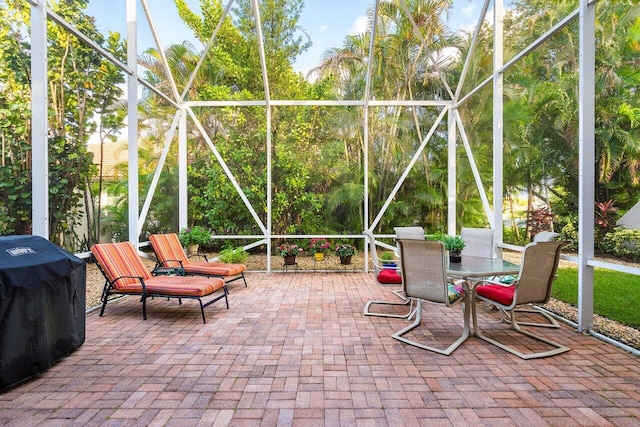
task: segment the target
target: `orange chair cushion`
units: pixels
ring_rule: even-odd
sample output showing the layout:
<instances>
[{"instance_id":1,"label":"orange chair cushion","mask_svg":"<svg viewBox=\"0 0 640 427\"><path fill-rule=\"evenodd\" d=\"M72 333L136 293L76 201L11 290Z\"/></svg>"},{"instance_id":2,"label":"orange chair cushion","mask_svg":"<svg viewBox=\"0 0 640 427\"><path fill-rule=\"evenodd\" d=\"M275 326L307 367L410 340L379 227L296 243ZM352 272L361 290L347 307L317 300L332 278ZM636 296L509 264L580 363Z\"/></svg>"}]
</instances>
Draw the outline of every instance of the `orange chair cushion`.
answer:
<instances>
[{"instance_id":1,"label":"orange chair cushion","mask_svg":"<svg viewBox=\"0 0 640 427\"><path fill-rule=\"evenodd\" d=\"M141 277L144 281L153 277L147 270L138 255L133 245L129 242L122 242L120 243L112 243L96 244L92 246L91 251L97 261L102 268L109 281L113 284L114 288L119 290L123 286L140 283L138 279L132 278L119 278L125 276Z\"/></svg>"},{"instance_id":2,"label":"orange chair cushion","mask_svg":"<svg viewBox=\"0 0 640 427\"><path fill-rule=\"evenodd\" d=\"M512 304L515 290L515 286L487 285L483 286L478 286L475 291L478 295L496 302L505 306L509 306Z\"/></svg>"},{"instance_id":3,"label":"orange chair cushion","mask_svg":"<svg viewBox=\"0 0 640 427\"><path fill-rule=\"evenodd\" d=\"M158 234L150 235L149 239L155 253L162 267L179 267L180 265L179 260L184 264L190 263L182 248L178 235L174 233L170 233L168 234Z\"/></svg>"},{"instance_id":4,"label":"orange chair cushion","mask_svg":"<svg viewBox=\"0 0 640 427\"><path fill-rule=\"evenodd\" d=\"M146 288L148 294L157 294L173 296L182 296L203 297L211 294L224 286L224 282L220 279L210 279L180 276L156 276L144 281ZM118 288L118 292L140 294L143 290L142 286L139 281L138 283L131 284Z\"/></svg>"},{"instance_id":5,"label":"orange chair cushion","mask_svg":"<svg viewBox=\"0 0 640 427\"><path fill-rule=\"evenodd\" d=\"M245 266L240 264L229 264L209 262L189 262L184 265L184 270L186 274L194 274L218 276L233 276L241 274L245 270Z\"/></svg>"},{"instance_id":6,"label":"orange chair cushion","mask_svg":"<svg viewBox=\"0 0 640 427\"><path fill-rule=\"evenodd\" d=\"M181 261L186 274L192 274L218 276L226 277L239 275L246 270L246 266L241 264L231 264L215 262L196 262L190 261L183 251L178 235L173 232L168 234L154 234L149 237L150 242L162 267L179 267L180 263L172 260L177 260Z\"/></svg>"},{"instance_id":7,"label":"orange chair cushion","mask_svg":"<svg viewBox=\"0 0 640 427\"><path fill-rule=\"evenodd\" d=\"M402 284L402 279L400 275L398 275L397 270L385 269L378 274L377 279L378 282L384 284Z\"/></svg>"}]
</instances>

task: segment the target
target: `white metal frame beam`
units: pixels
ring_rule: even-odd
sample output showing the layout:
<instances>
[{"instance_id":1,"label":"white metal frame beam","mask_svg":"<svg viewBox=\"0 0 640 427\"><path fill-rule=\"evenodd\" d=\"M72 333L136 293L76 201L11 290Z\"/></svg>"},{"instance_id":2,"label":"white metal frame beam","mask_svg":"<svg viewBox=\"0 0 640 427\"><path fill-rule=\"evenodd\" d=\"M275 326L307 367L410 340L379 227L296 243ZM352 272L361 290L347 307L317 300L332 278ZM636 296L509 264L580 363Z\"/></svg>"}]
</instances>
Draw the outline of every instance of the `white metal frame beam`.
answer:
<instances>
[{"instance_id":1,"label":"white metal frame beam","mask_svg":"<svg viewBox=\"0 0 640 427\"><path fill-rule=\"evenodd\" d=\"M448 114L447 167L447 233L450 235L456 235L457 223L457 146L455 114L455 109L449 109Z\"/></svg>"},{"instance_id":2,"label":"white metal frame beam","mask_svg":"<svg viewBox=\"0 0 640 427\"><path fill-rule=\"evenodd\" d=\"M138 90L136 69L137 63L137 31L136 0L127 0L126 5L127 37L127 59L128 67L132 72L127 79L128 130L128 230L129 240L137 249L139 245L139 235L141 228L138 218L138 201L139 197L138 182L138 134L137 105L138 101L137 90Z\"/></svg>"},{"instance_id":3,"label":"white metal frame beam","mask_svg":"<svg viewBox=\"0 0 640 427\"><path fill-rule=\"evenodd\" d=\"M454 94L444 75L436 57L434 56L417 24L404 0L400 0L400 5L411 24L414 32L421 41L421 46L425 53L426 57L430 59L440 80L451 99L454 99ZM373 15L377 17L377 13Z\"/></svg>"},{"instance_id":4,"label":"white metal frame beam","mask_svg":"<svg viewBox=\"0 0 640 427\"><path fill-rule=\"evenodd\" d=\"M31 87L32 133L32 233L48 239L49 235L49 184L48 161L48 123L47 62L47 10L46 1L39 3L32 3L31 12L31 73L32 83Z\"/></svg>"},{"instance_id":5,"label":"white metal frame beam","mask_svg":"<svg viewBox=\"0 0 640 427\"><path fill-rule=\"evenodd\" d=\"M459 130L460 134L467 157L469 161L476 185L478 189L485 213L491 228L495 228L493 213L478 168L461 118L458 110L454 108L455 114L455 121Z\"/></svg>"},{"instance_id":6,"label":"white metal frame beam","mask_svg":"<svg viewBox=\"0 0 640 427\"><path fill-rule=\"evenodd\" d=\"M208 54L210 50L213 45L219 31L228 15L234 0L229 0L225 9L205 48L188 81L184 88L182 93L179 98L182 103L185 99L186 95L192 86L198 73Z\"/></svg>"},{"instance_id":7,"label":"white metal frame beam","mask_svg":"<svg viewBox=\"0 0 640 427\"><path fill-rule=\"evenodd\" d=\"M367 65L365 88L363 104L363 134L363 187L364 191L363 210L363 230L373 230L375 227L375 221L369 225L370 208L369 191L369 164L370 160L369 141L369 105L371 105L370 93L371 89L371 78L373 67L373 52L375 40L375 36L377 32L377 20L379 5L379 0L376 0L374 4L374 17L371 28L371 33L369 51L369 55ZM368 245L364 245L365 249L365 259L369 259L368 250Z\"/></svg>"},{"instance_id":8,"label":"white metal frame beam","mask_svg":"<svg viewBox=\"0 0 640 427\"><path fill-rule=\"evenodd\" d=\"M454 100L458 100L461 94L462 89L469 69L471 65L471 59L475 51L476 46L478 38L490 4L491 0L485 0L476 25L471 41L467 56L466 55L465 61L456 90Z\"/></svg>"},{"instance_id":9,"label":"white metal frame beam","mask_svg":"<svg viewBox=\"0 0 640 427\"><path fill-rule=\"evenodd\" d=\"M455 93L443 81L452 101L393 101L371 100L370 93L372 57L369 57L367 86L363 100L329 101L271 100L264 50L258 0L252 0L254 10L265 94L265 99L260 101L183 101L235 0L228 0L222 17L211 37L202 57L180 95L169 69L145 0L141 2L170 79L173 100L137 75L137 27L136 0L127 0L127 64L122 63L56 14L47 10L45 1L27 0L31 7L32 64L33 232L48 238L48 220L47 67L47 17L62 26L128 74L127 85L129 119L129 240L138 245L140 229L149 209L153 194L148 194L138 217L138 158L137 99L138 85L142 85L162 97L177 109L152 185L155 190L177 122L179 138L180 225L186 225L187 114L191 116L264 234L253 246L266 243L270 252L271 238L310 236L271 236L272 163L271 110L273 106L355 106L364 108L364 167L365 175L364 228L374 229L445 114L449 113L449 151L455 156L456 124L460 131L489 220L496 232L495 242L502 242L503 150L503 74L507 69L578 17L580 25L580 92L579 129L580 149L579 266L579 329L584 332L591 328L593 316L593 267L598 266L623 271L623 266L594 260L593 226L595 139L594 121L595 115L595 0L581 0L578 8L504 64L503 31L504 0L494 0L494 55L493 74L460 98L466 75L470 66L470 55L466 59ZM267 125L267 225L263 224L190 108L194 107L265 106ZM368 182L369 106L437 106L443 109L373 222L369 225ZM456 108L489 83L493 82L494 112L493 211L492 215L462 123ZM470 51L474 50L481 26L489 9L490 0L485 0L471 44ZM449 208L455 218L455 194L451 177L455 175L455 157L449 181ZM421 39L423 49L428 53L428 48L404 0L399 3ZM379 0L375 0L372 29L375 34ZM372 36L370 50L372 56L374 40ZM638 274L640 269L632 269L631 274ZM455 219L448 226L455 229Z\"/></svg>"},{"instance_id":10,"label":"white metal frame beam","mask_svg":"<svg viewBox=\"0 0 640 427\"><path fill-rule=\"evenodd\" d=\"M407 107L418 106L446 106L451 105L451 101L445 100L413 100L409 101L399 100L374 100L366 98L362 100L270 100L268 105L275 106L362 106L403 106ZM267 100L232 100L230 101L188 101L183 104L191 107L218 107L241 106L267 106Z\"/></svg>"},{"instance_id":11,"label":"white metal frame beam","mask_svg":"<svg viewBox=\"0 0 640 427\"><path fill-rule=\"evenodd\" d=\"M503 31L504 23L504 7L503 0L495 0L494 5L494 37L493 60L494 73L493 76L493 213L494 235L494 253L501 257L502 249L496 244L503 241L503 169L504 165L503 156L503 99L504 77L501 71L504 60L504 35Z\"/></svg>"},{"instance_id":12,"label":"white metal frame beam","mask_svg":"<svg viewBox=\"0 0 640 427\"><path fill-rule=\"evenodd\" d=\"M232 176L230 171L227 173L237 190L245 204L249 209L254 219L264 233L266 238L267 254L267 270L271 272L271 248L272 220L271 216L272 208L272 150L272 107L270 93L270 88L266 63L266 57L264 47L264 40L262 30L261 18L258 0L252 0L256 25L257 39L259 43L259 53L266 104L266 132L267 154L267 198L266 202L267 208L267 226L263 224L254 208L244 194L240 187ZM213 149L213 143L210 144Z\"/></svg>"},{"instance_id":13,"label":"white metal frame beam","mask_svg":"<svg viewBox=\"0 0 640 427\"><path fill-rule=\"evenodd\" d=\"M591 329L593 321L594 286L594 267L588 264L594 257L594 235L593 231L595 216L594 210L595 200L595 93L595 4L585 0L581 0L579 8L580 23L579 84L579 186L578 269L578 331L587 332Z\"/></svg>"},{"instance_id":14,"label":"white metal frame beam","mask_svg":"<svg viewBox=\"0 0 640 427\"><path fill-rule=\"evenodd\" d=\"M169 81L171 90L175 99L178 99L179 96L178 91L173 74L172 74L166 57L166 53L161 43L159 38L152 18L146 0L141 0L141 5L148 21L152 35L157 47L158 53L160 55L162 66L164 67L166 75Z\"/></svg>"},{"instance_id":15,"label":"white metal frame beam","mask_svg":"<svg viewBox=\"0 0 640 427\"><path fill-rule=\"evenodd\" d=\"M395 185L393 189L387 198L383 206L376 217L372 222L368 229L373 230L378 224L397 193L414 165L418 160L429 141L437 129L437 128L442 121L445 115L450 109L448 106L443 108L434 122L428 133L414 154L412 158Z\"/></svg>"}]
</instances>

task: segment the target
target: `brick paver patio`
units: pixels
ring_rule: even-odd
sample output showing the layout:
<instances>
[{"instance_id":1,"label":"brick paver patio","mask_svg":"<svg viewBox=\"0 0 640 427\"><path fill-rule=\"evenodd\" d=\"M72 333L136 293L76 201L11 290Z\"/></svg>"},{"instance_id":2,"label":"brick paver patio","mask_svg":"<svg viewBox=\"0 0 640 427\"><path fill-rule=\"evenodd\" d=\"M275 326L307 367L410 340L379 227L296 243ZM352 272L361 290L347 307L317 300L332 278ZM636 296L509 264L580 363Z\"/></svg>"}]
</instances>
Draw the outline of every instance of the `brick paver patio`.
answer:
<instances>
[{"instance_id":1,"label":"brick paver patio","mask_svg":"<svg viewBox=\"0 0 640 427\"><path fill-rule=\"evenodd\" d=\"M527 362L472 336L449 357L410 347L389 337L406 324L405 320L362 316L365 301L389 297L390 292L375 285L370 275L359 273L307 274L251 273L246 276L250 287L231 285L229 311L219 302L206 309L208 323L203 325L196 303L159 300L149 301L147 322L142 320L139 301L132 297L108 305L104 318L94 312L88 313L86 341L81 348L37 377L0 394L0 425L191 426L257 425L274 426L370 426L466 426L555 425L568 426L640 426L640 359L590 336L579 334L566 325L560 330L544 330L539 332L571 347L567 354ZM427 304L420 332L425 340L433 336L446 341L460 331L460 311ZM495 336L507 326L498 322L498 314L483 309L481 322L487 332Z\"/></svg>"}]
</instances>

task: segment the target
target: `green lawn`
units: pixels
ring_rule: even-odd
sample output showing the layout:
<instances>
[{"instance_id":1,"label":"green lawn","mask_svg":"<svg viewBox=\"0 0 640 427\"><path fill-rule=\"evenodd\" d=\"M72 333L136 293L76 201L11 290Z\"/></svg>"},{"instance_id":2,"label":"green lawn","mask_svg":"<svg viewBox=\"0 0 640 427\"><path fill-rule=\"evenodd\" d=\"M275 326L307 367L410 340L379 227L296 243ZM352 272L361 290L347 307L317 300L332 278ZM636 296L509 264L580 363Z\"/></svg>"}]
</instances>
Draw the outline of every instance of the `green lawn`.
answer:
<instances>
[{"instance_id":1,"label":"green lawn","mask_svg":"<svg viewBox=\"0 0 640 427\"><path fill-rule=\"evenodd\" d=\"M596 268L595 273L594 302L594 312L605 317L635 328L640 329L640 276L631 275L601 268ZM578 268L558 268L558 277L553 285L552 296L557 299L577 306L578 298Z\"/></svg>"}]
</instances>

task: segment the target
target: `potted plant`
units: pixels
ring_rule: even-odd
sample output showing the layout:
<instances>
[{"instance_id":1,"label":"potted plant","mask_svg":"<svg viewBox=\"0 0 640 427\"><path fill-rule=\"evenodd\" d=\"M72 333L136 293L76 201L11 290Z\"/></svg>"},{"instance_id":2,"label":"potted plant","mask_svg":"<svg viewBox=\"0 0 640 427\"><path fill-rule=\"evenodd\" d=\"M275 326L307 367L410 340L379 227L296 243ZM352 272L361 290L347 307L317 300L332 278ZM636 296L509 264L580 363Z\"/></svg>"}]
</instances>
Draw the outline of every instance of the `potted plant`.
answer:
<instances>
[{"instance_id":1,"label":"potted plant","mask_svg":"<svg viewBox=\"0 0 640 427\"><path fill-rule=\"evenodd\" d=\"M442 237L442 241L446 248L449 252L449 256L450 262L456 263L461 262L461 250L465 247L465 243L461 236L458 235L454 236L446 235Z\"/></svg>"},{"instance_id":2,"label":"potted plant","mask_svg":"<svg viewBox=\"0 0 640 427\"><path fill-rule=\"evenodd\" d=\"M179 239L181 243L187 250L187 255L192 255L198 252L199 245L203 245L208 243L211 238L211 233L201 226L194 226L194 227L181 228L179 235Z\"/></svg>"},{"instance_id":3,"label":"potted plant","mask_svg":"<svg viewBox=\"0 0 640 427\"><path fill-rule=\"evenodd\" d=\"M346 265L352 264L351 263L352 256L356 254L356 249L353 245L345 243L341 243L336 245L335 250L336 255L340 258L341 264Z\"/></svg>"},{"instance_id":4,"label":"potted plant","mask_svg":"<svg viewBox=\"0 0 640 427\"><path fill-rule=\"evenodd\" d=\"M318 261L322 261L326 252L331 246L330 242L324 238L311 238L309 246L309 250L314 253L315 259Z\"/></svg>"},{"instance_id":5,"label":"potted plant","mask_svg":"<svg viewBox=\"0 0 640 427\"><path fill-rule=\"evenodd\" d=\"M249 254L241 246L236 248L227 248L221 251L218 257L219 261L224 263L235 264L243 264L248 258Z\"/></svg>"},{"instance_id":6,"label":"potted plant","mask_svg":"<svg viewBox=\"0 0 640 427\"><path fill-rule=\"evenodd\" d=\"M301 247L296 244L283 243L285 244L278 246L277 250L280 255L284 257L285 265L296 265L296 256L304 251Z\"/></svg>"},{"instance_id":7,"label":"potted plant","mask_svg":"<svg viewBox=\"0 0 640 427\"><path fill-rule=\"evenodd\" d=\"M390 251L386 251L381 253L379 258L384 269L396 269L397 267L397 261L394 254Z\"/></svg>"}]
</instances>

